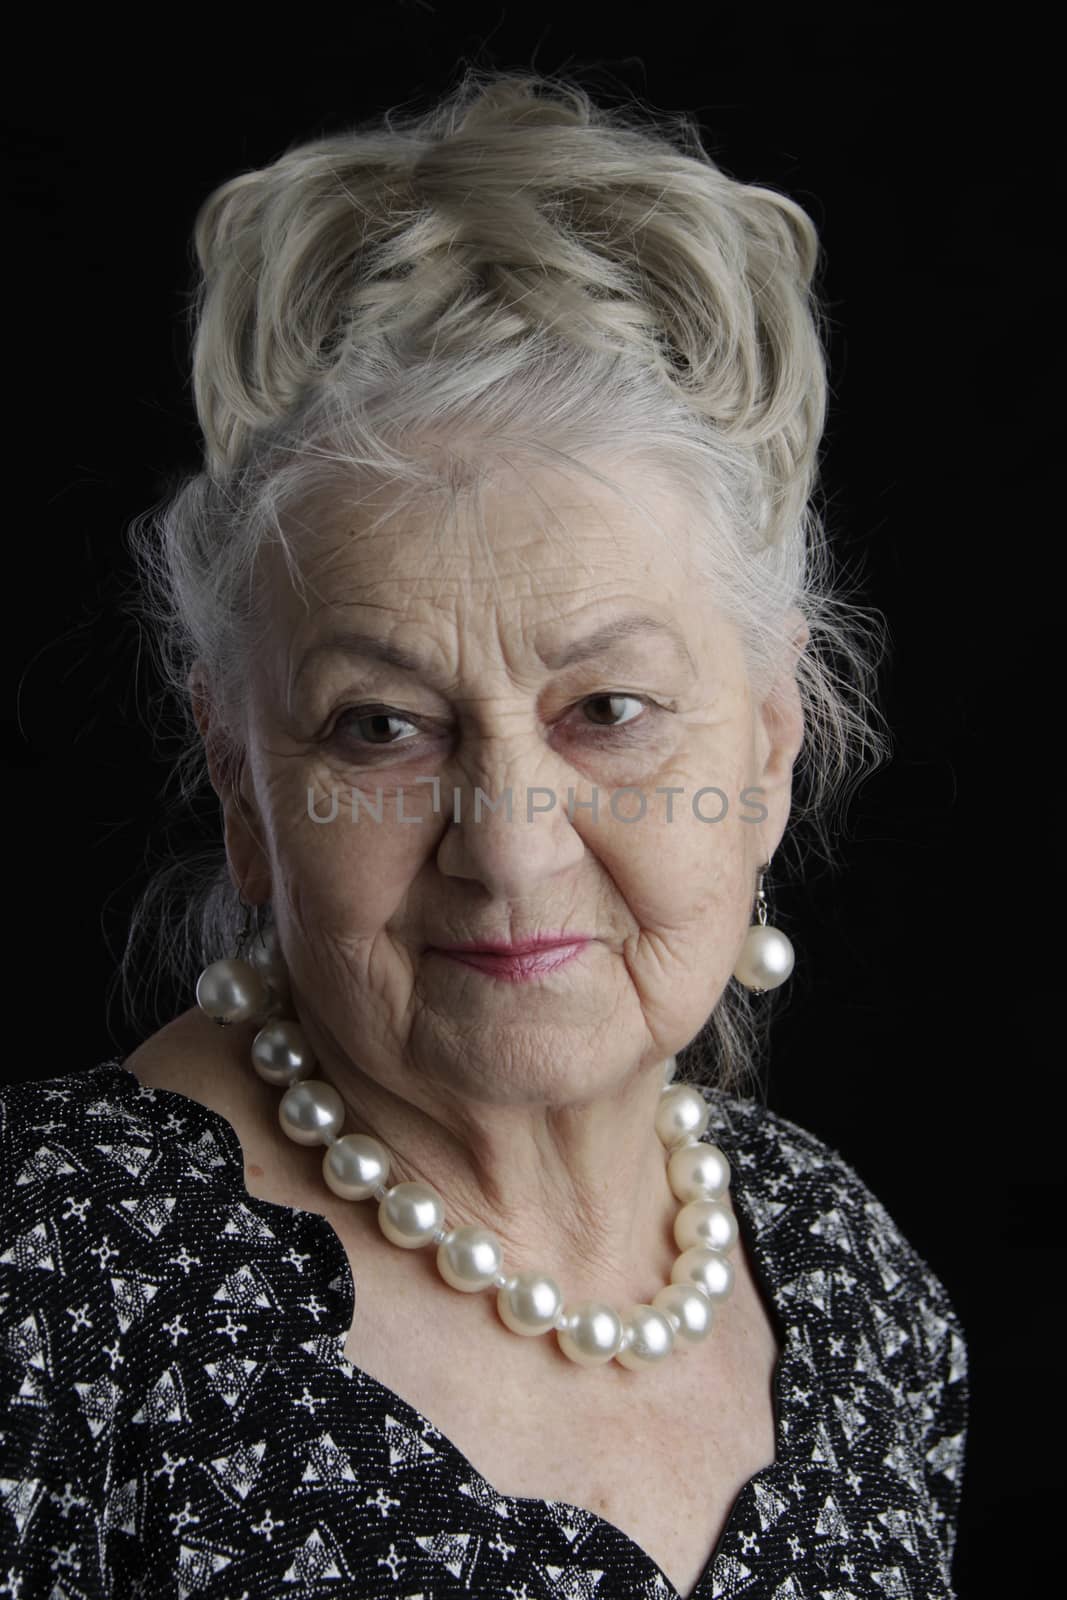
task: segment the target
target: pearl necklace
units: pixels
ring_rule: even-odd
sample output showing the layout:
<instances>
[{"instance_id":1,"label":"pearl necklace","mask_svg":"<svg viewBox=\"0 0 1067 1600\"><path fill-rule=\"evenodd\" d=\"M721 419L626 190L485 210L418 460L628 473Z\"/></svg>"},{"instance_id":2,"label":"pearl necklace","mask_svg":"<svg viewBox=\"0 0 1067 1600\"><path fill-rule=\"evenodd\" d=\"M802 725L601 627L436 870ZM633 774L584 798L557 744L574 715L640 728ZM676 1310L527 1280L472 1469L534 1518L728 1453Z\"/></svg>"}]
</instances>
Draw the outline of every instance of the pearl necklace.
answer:
<instances>
[{"instance_id":1,"label":"pearl necklace","mask_svg":"<svg viewBox=\"0 0 1067 1600\"><path fill-rule=\"evenodd\" d=\"M495 1289L500 1320L516 1335L533 1336L555 1331L559 1347L572 1362L590 1367L614 1360L634 1371L657 1365L676 1348L702 1341L710 1332L715 1311L733 1291L734 1269L726 1254L738 1238L736 1218L723 1200L732 1177L728 1159L716 1145L702 1141L711 1110L697 1087L673 1081L676 1059L667 1060L655 1120L656 1133L667 1153L667 1179L680 1207L673 1226L679 1252L668 1281L649 1303L631 1303L621 1313L598 1299L566 1304L558 1282L541 1271L505 1272L500 1242L490 1230L478 1225L446 1226L443 1199L430 1184L419 1181L388 1184L391 1160L383 1143L368 1134L342 1133L345 1107L338 1090L327 1081L311 1079L316 1063L298 1021L278 1015L290 999L287 972L272 928L254 940L248 961L228 958L209 965L200 975L195 994L201 1010L220 1026L246 1021L263 1021L250 1049L253 1068L264 1081L286 1090L279 1104L279 1122L286 1135L301 1146L326 1145L322 1171L327 1186L342 1199L377 1201L379 1229L394 1245L408 1250L435 1244L438 1273L453 1288L466 1293Z\"/></svg>"}]
</instances>

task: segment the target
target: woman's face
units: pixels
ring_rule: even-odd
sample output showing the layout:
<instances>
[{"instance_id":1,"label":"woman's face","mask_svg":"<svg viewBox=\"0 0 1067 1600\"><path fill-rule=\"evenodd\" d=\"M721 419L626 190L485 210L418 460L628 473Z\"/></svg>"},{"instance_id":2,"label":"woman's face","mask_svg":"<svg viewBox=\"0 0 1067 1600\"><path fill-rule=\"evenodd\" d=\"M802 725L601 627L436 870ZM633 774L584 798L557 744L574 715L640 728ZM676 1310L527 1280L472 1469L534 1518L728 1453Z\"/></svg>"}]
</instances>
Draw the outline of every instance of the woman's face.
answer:
<instances>
[{"instance_id":1,"label":"woman's face","mask_svg":"<svg viewBox=\"0 0 1067 1600\"><path fill-rule=\"evenodd\" d=\"M681 530L667 549L607 492L538 477L535 501L527 484L485 498L485 538L466 524L445 536L411 519L368 532L356 515L336 516L304 563L305 598L294 593L280 559L267 572L272 623L248 677L247 748L239 806L227 800L227 843L234 875L248 901L271 900L300 1015L314 1046L422 1105L582 1100L675 1053L701 1029L730 976L751 918L756 872L777 846L788 816L790 773L803 730L798 706L774 716L751 700L737 637L692 571ZM446 957L434 948L463 941L523 939L543 934L589 937L578 956L533 981L509 982ZM589 642L608 622L652 618L598 647ZM549 500L563 528L546 534L532 513ZM381 659L374 644L410 657L407 667Z\"/></svg>"}]
</instances>

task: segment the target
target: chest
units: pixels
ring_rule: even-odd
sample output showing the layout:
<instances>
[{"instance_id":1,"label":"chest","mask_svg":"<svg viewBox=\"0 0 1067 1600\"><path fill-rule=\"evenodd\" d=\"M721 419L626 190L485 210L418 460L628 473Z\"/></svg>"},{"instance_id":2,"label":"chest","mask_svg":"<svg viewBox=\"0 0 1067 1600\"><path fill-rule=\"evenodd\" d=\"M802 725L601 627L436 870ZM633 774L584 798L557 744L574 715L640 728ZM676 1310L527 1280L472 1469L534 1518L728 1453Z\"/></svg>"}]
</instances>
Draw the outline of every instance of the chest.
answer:
<instances>
[{"instance_id":1,"label":"chest","mask_svg":"<svg viewBox=\"0 0 1067 1600\"><path fill-rule=\"evenodd\" d=\"M464 1322L456 1328L448 1299L441 1307L437 1288L434 1317L413 1317L410 1300L399 1319L386 1308L398 1302L364 1295L365 1317L357 1311L344 1349L347 1358L415 1407L501 1495L576 1505L615 1525L656 1562L684 1600L688 1600L721 1537L738 1495L750 1478L776 1458L771 1378L778 1346L757 1297L755 1321L745 1297L735 1297L737 1315L727 1328L727 1310L707 1341L672 1356L673 1368L635 1375L615 1366L589 1371L564 1364L548 1342L518 1340L497 1326L471 1328L471 1304L463 1303Z\"/></svg>"},{"instance_id":2,"label":"chest","mask_svg":"<svg viewBox=\"0 0 1067 1600\"><path fill-rule=\"evenodd\" d=\"M356 1309L344 1349L347 1359L422 1414L495 1490L510 1498L561 1502L587 1511L615 1526L656 1562L683 1600L689 1599L721 1536L739 1493L753 1475L776 1459L772 1382L780 1344L741 1239L734 1248L735 1285L707 1341L674 1353L660 1370L632 1374L614 1363L589 1371L567 1363L551 1339L521 1340L502 1327L489 1297L452 1294L442 1285L427 1253L418 1261L379 1240L376 1228L353 1229L351 1209L322 1186L318 1151L298 1151L306 1160L301 1168L269 1118L262 1129L211 1087L204 1097L238 1129L244 1151L248 1193L274 1203L325 1214L345 1247L356 1288ZM276 1177L279 1146L290 1159L283 1182ZM144 1066L142 1082L174 1086Z\"/></svg>"}]
</instances>

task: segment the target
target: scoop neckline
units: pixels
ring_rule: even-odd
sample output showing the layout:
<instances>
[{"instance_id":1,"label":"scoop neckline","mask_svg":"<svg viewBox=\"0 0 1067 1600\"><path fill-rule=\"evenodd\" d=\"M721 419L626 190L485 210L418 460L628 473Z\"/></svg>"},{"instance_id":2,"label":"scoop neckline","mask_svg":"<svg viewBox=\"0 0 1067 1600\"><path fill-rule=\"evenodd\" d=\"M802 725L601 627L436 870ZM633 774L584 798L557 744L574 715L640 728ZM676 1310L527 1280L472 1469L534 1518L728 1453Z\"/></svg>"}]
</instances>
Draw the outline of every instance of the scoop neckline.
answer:
<instances>
[{"instance_id":1,"label":"scoop neckline","mask_svg":"<svg viewBox=\"0 0 1067 1600\"><path fill-rule=\"evenodd\" d=\"M736 1526L766 1486L795 1467L789 1447L790 1419L786 1404L796 1351L796 1322L790 1322L774 1288L774 1273L757 1230L740 1157L743 1152L727 1116L727 1130L717 1127L712 1141L710 1127L701 1140L718 1144L731 1166L730 1196L758 1290L775 1326L779 1350L771 1378L775 1439L775 1459L756 1471L739 1489L714 1547L691 1592L684 1597L648 1550L610 1519L567 1500L508 1495L497 1489L477 1468L459 1445L414 1405L381 1380L349 1360L342 1349L355 1311L355 1283L344 1244L326 1215L251 1196L243 1181L244 1151L237 1131L224 1115L181 1091L154 1087L147 1090L153 1097L163 1095L190 1106L218 1138L228 1159L228 1184L254 1213L288 1212L321 1234L324 1246L334 1257L343 1297L340 1332L335 1334L334 1361L394 1412L401 1411L416 1424L411 1431L431 1435L444 1454L466 1475L482 1485L493 1500L508 1507L549 1515L549 1507L576 1513L584 1526L594 1525L651 1567L664 1591L657 1600L712 1600L716 1567L727 1557ZM122 1058L115 1057L97 1069L118 1072L140 1091L146 1089ZM698 1084L702 1092L722 1101L727 1097Z\"/></svg>"}]
</instances>

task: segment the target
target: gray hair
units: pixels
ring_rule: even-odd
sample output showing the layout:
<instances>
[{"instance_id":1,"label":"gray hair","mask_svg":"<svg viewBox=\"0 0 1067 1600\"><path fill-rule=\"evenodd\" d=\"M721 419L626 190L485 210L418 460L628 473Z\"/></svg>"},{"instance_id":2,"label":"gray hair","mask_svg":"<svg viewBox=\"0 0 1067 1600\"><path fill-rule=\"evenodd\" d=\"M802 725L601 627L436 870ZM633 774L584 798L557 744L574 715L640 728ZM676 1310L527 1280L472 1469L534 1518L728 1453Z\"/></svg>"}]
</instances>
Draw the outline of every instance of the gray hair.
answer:
<instances>
[{"instance_id":1,"label":"gray hair","mask_svg":"<svg viewBox=\"0 0 1067 1600\"><path fill-rule=\"evenodd\" d=\"M132 521L128 536L138 575L130 603L160 672L159 716L177 732L175 809L194 807L209 782L203 743L190 710L189 679L194 662L211 690L238 770L243 746L242 685L266 617L258 561L275 548L301 594L301 560L323 504L372 508L377 524L432 507L442 524L463 508L479 517L484 490L524 464L605 485L665 537L643 485L682 506L700 567L739 632L754 693L766 695L792 661L806 723L782 855L799 872L811 852L833 866L835 833L858 782L889 756L890 736L872 695L887 636L881 613L852 604L838 579L818 501L818 452L828 405L824 312L814 285L821 247L811 217L789 196L732 178L708 156L690 117L596 104L573 78L465 67L457 85L429 111L292 145L270 165L226 180L203 202L193 230L199 271L190 306L194 397L205 444L203 470L170 483L161 502ZM235 950L243 914L220 840L209 849L175 853L153 874L137 904L116 979L129 1025L141 1026L140 999L165 987L190 1001L202 966ZM687 1076L741 1093L757 1078L777 991L757 999L733 979L679 1063ZM786 619L794 607L808 623L809 640L796 656Z\"/></svg>"}]
</instances>

